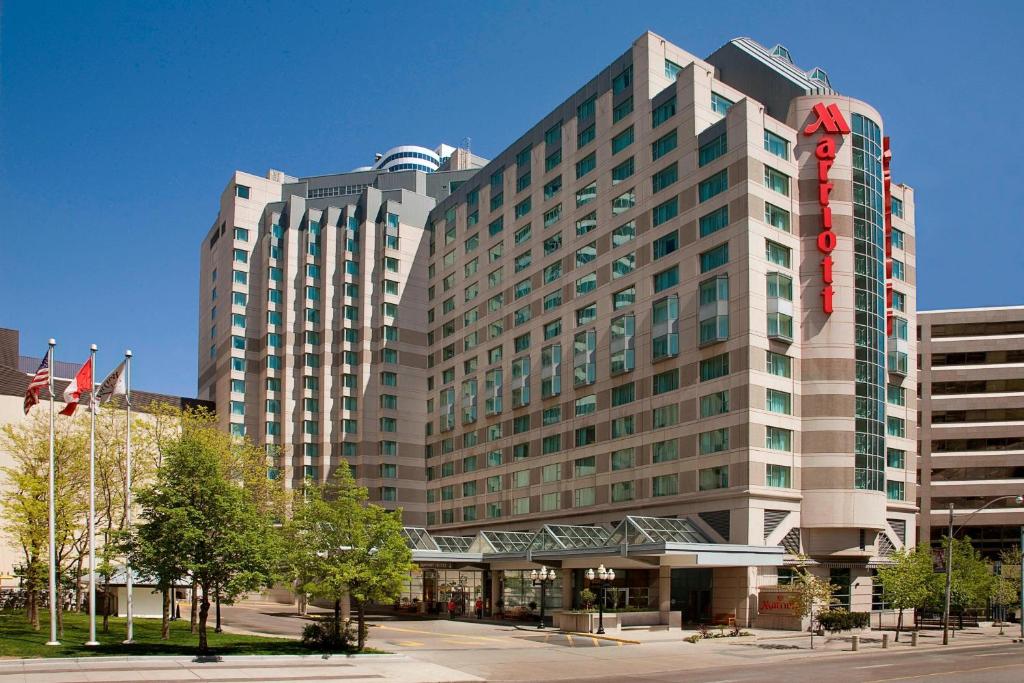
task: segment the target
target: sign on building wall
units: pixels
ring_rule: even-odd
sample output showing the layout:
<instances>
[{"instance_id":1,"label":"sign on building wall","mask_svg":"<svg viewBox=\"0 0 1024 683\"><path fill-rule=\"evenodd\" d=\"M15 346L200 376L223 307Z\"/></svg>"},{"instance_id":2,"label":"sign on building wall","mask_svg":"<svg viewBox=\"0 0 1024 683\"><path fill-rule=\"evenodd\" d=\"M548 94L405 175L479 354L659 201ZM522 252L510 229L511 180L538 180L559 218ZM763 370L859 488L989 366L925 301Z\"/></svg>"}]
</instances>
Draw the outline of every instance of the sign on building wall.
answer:
<instances>
[{"instance_id":1,"label":"sign on building wall","mask_svg":"<svg viewBox=\"0 0 1024 683\"><path fill-rule=\"evenodd\" d=\"M771 590L763 588L759 590L758 605L758 614L769 615L798 616L798 597L797 593L789 590Z\"/></svg>"},{"instance_id":2,"label":"sign on building wall","mask_svg":"<svg viewBox=\"0 0 1024 683\"><path fill-rule=\"evenodd\" d=\"M822 262L822 310L827 314L833 313L833 262L832 253L837 245L837 239L833 228L830 195L834 185L829 178L829 172L835 160L837 145L835 136L846 135L852 132L836 104L817 103L812 109L813 118L803 130L804 136L811 136L824 129L815 149L815 156L817 161L818 200L822 214L819 234L817 240L817 247L824 256Z\"/></svg>"}]
</instances>

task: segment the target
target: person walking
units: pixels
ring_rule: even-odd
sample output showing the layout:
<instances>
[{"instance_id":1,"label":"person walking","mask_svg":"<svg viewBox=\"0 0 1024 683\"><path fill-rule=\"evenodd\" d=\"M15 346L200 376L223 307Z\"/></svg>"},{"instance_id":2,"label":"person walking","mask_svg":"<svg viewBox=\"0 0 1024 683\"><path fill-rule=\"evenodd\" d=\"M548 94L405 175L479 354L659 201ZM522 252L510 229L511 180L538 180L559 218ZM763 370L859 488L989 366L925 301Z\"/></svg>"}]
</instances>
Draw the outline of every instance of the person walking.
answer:
<instances>
[{"instance_id":1,"label":"person walking","mask_svg":"<svg viewBox=\"0 0 1024 683\"><path fill-rule=\"evenodd\" d=\"M482 619L483 611L483 605L484 605L482 597L478 597L475 603L475 607L476 615L478 619Z\"/></svg>"}]
</instances>

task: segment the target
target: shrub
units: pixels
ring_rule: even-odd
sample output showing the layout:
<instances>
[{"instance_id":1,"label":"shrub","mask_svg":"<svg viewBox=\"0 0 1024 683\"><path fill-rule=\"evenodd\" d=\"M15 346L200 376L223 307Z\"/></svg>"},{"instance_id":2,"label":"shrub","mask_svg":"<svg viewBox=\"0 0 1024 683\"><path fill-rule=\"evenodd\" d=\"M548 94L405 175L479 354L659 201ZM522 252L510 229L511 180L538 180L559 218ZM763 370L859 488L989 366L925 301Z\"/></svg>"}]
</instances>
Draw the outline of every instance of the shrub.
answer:
<instances>
[{"instance_id":1,"label":"shrub","mask_svg":"<svg viewBox=\"0 0 1024 683\"><path fill-rule=\"evenodd\" d=\"M698 634L694 634L685 638L684 637L684 641L691 643L698 643L701 638L702 637Z\"/></svg>"},{"instance_id":2,"label":"shrub","mask_svg":"<svg viewBox=\"0 0 1024 683\"><path fill-rule=\"evenodd\" d=\"M352 650L357 639L352 626L346 623L340 631L340 637L335 636L334 619L326 619L307 624L303 629L301 641L304 645L312 649L326 652L345 651Z\"/></svg>"},{"instance_id":3,"label":"shrub","mask_svg":"<svg viewBox=\"0 0 1024 683\"><path fill-rule=\"evenodd\" d=\"M584 610L591 610L594 603L596 602L597 598L596 594L588 589L583 589L580 593L580 600Z\"/></svg>"},{"instance_id":4,"label":"shrub","mask_svg":"<svg viewBox=\"0 0 1024 683\"><path fill-rule=\"evenodd\" d=\"M850 612L841 608L823 612L818 615L818 623L821 628L831 633L868 627L870 615L864 612Z\"/></svg>"}]
</instances>

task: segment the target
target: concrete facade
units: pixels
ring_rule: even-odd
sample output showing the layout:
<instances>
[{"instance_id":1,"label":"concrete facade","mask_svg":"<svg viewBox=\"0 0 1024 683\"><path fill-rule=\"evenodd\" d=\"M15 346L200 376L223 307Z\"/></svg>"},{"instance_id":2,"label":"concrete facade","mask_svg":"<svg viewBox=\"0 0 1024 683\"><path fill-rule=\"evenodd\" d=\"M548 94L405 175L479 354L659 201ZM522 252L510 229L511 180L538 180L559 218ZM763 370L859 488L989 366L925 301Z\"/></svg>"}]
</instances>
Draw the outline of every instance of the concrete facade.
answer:
<instances>
[{"instance_id":1,"label":"concrete facade","mask_svg":"<svg viewBox=\"0 0 1024 683\"><path fill-rule=\"evenodd\" d=\"M1020 544L1020 530L1024 522L1024 509L1011 499L1002 501L968 519L968 515L1000 496L1024 495L1024 306L922 311L919 316L920 446L919 474L920 538L937 542L947 533L949 504L954 505L954 521L985 555L997 559L1001 549Z\"/></svg>"},{"instance_id":2,"label":"concrete facade","mask_svg":"<svg viewBox=\"0 0 1024 683\"><path fill-rule=\"evenodd\" d=\"M273 171L266 179L237 172L222 196L219 217L201 245L199 395L217 401L225 427L268 445L271 472L296 485L348 462L377 503L404 508L406 522L449 537L469 537L481 531L525 531L551 524L610 529L628 516L686 518L711 545L786 548L786 564L804 563L842 585L851 608L872 607L871 572L895 548L915 544L916 388L914 199L911 187L889 183L884 120L876 108L835 92L823 70L801 71L781 45L770 50L740 37L703 60L648 32L616 60L481 169L450 173L353 173L296 180ZM771 564L701 560L622 559L661 614L696 600L701 614L723 612L747 624L756 619L758 589L787 579ZM514 584L541 559L489 564ZM599 554L544 559L576 573ZM836 112L849 131L820 129L820 111ZM819 244L824 222L836 237L827 267ZM508 595L499 582L473 579L485 596ZM817 156L823 136L835 147L825 168ZM834 310L824 311L828 282L834 288ZM559 589L574 601L574 583Z\"/></svg>"}]
</instances>

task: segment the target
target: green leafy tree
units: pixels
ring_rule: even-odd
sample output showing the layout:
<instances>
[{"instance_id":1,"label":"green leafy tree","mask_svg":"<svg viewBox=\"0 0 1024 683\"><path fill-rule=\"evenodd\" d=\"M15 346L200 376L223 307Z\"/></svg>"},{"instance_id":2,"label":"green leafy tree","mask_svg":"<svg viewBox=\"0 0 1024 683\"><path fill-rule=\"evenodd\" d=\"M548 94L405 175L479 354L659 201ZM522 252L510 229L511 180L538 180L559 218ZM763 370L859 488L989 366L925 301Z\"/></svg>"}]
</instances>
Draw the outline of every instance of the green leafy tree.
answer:
<instances>
[{"instance_id":1,"label":"green leafy tree","mask_svg":"<svg viewBox=\"0 0 1024 683\"><path fill-rule=\"evenodd\" d=\"M991 566L972 545L970 538L955 539L952 547L953 567L951 582L951 613L962 613L968 608L985 606L993 591L995 582ZM939 606L944 603L945 573L935 573L932 579L932 593ZM943 540L943 547L947 546L949 540Z\"/></svg>"},{"instance_id":2,"label":"green leafy tree","mask_svg":"<svg viewBox=\"0 0 1024 683\"><path fill-rule=\"evenodd\" d=\"M272 515L266 512L241 481L226 476L225 462L232 456L224 451L232 446L230 439L219 439L207 429L183 429L180 440L168 446L155 483L139 492L138 502L142 510L136 536L133 558L144 572L155 576L190 575L201 589L198 618L199 652L208 653L207 623L212 599L219 597L229 602L239 595L272 583L279 546Z\"/></svg>"},{"instance_id":3,"label":"green leafy tree","mask_svg":"<svg viewBox=\"0 0 1024 683\"><path fill-rule=\"evenodd\" d=\"M26 421L0 428L0 448L10 454L11 464L0 469L4 485L0 489L0 527L21 551L22 563L18 570L28 597L27 617L34 628L39 629L39 596L47 587L48 542L49 414L41 407L37 407ZM55 472L55 507L56 515L55 540L57 575L62 578L79 576L84 546L88 493L88 450L79 419L71 420L60 418L56 423L54 446ZM58 605L62 605L66 583L60 582L58 586ZM58 628L62 626L61 612L58 611Z\"/></svg>"},{"instance_id":4,"label":"green leafy tree","mask_svg":"<svg viewBox=\"0 0 1024 683\"><path fill-rule=\"evenodd\" d=\"M922 543L918 548L900 549L891 556L892 564L879 568L875 580L882 588L882 599L899 611L895 640L898 642L903 623L904 609L924 608L932 598L933 572L931 551L928 543Z\"/></svg>"},{"instance_id":5,"label":"green leafy tree","mask_svg":"<svg viewBox=\"0 0 1024 683\"><path fill-rule=\"evenodd\" d=\"M792 588L795 594L794 601L795 610L800 617L809 617L811 630L811 648L813 649L815 625L815 615L822 610L830 609L836 601L834 595L839 587L813 574L805 567L800 567L793 577Z\"/></svg>"},{"instance_id":6,"label":"green leafy tree","mask_svg":"<svg viewBox=\"0 0 1024 683\"><path fill-rule=\"evenodd\" d=\"M403 581L414 568L410 552L403 538L400 513L389 512L378 506L367 504L367 489L356 484L348 467L338 467L326 487L308 485L301 500L295 502L293 518L288 530L292 574L302 584L301 589L315 596L334 601L334 644L341 643L341 602L348 597L355 603L358 617L357 649L362 650L365 644L365 605L369 602L385 602L393 600L399 595Z\"/></svg>"},{"instance_id":7,"label":"green leafy tree","mask_svg":"<svg viewBox=\"0 0 1024 683\"><path fill-rule=\"evenodd\" d=\"M1017 547L1002 549L1000 557L1001 567L1000 572L994 579L992 594L992 603L1001 607L1004 615L1006 607L1019 604L1021 593L1021 549Z\"/></svg>"}]
</instances>

